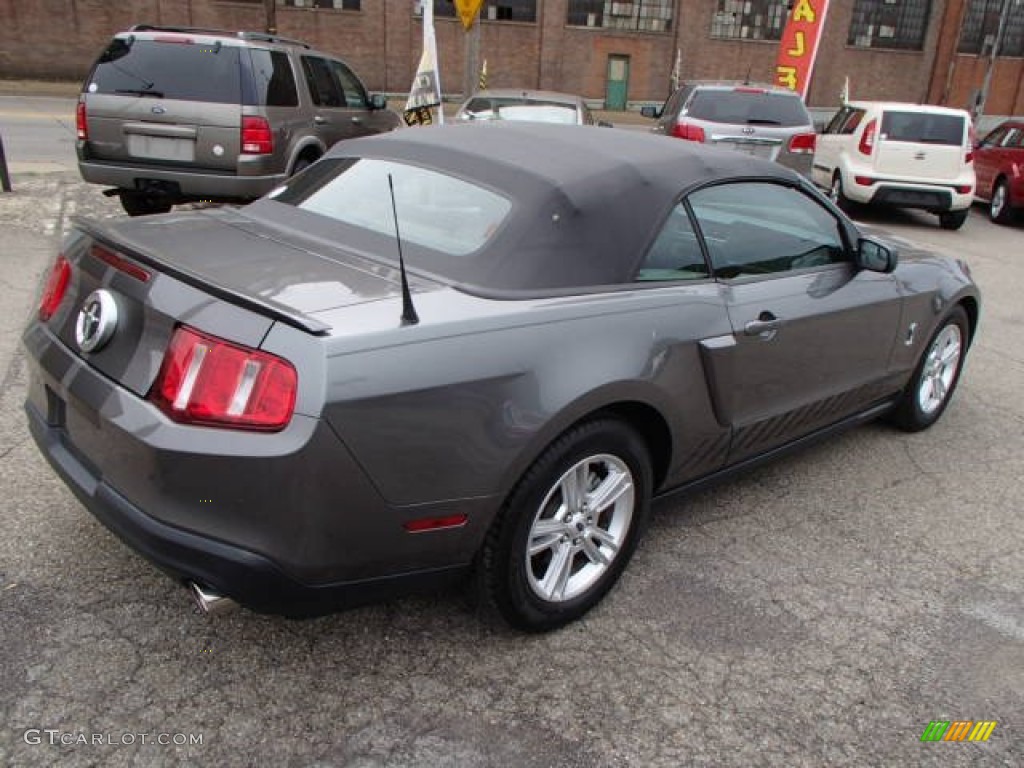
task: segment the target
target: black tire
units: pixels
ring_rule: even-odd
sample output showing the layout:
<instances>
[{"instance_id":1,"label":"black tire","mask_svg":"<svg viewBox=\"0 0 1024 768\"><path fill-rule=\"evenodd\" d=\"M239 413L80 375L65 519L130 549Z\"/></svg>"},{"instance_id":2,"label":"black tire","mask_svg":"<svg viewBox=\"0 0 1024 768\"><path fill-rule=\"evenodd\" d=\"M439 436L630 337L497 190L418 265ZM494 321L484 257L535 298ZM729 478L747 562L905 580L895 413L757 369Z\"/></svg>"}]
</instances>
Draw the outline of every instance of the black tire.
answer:
<instances>
[{"instance_id":1,"label":"black tire","mask_svg":"<svg viewBox=\"0 0 1024 768\"><path fill-rule=\"evenodd\" d=\"M118 194L123 208L130 217L167 213L172 209L172 203L162 199L132 191L123 190Z\"/></svg>"},{"instance_id":2,"label":"black tire","mask_svg":"<svg viewBox=\"0 0 1024 768\"><path fill-rule=\"evenodd\" d=\"M484 605L495 609L512 626L529 632L554 630L584 615L612 588L629 561L646 524L649 511L652 482L651 463L646 445L636 432L618 420L607 418L583 423L560 437L538 458L513 489L489 531L477 562L477 595ZM621 490L607 505L588 510L585 501L595 501L595 490L610 494L613 488ZM578 505L565 502L583 478L587 486ZM541 549L528 556L531 541ZM569 505L576 508L570 519L565 510ZM550 585L552 595L541 594Z\"/></svg>"},{"instance_id":3,"label":"black tire","mask_svg":"<svg viewBox=\"0 0 1024 768\"><path fill-rule=\"evenodd\" d=\"M989 214L990 218L993 222L1006 225L1012 223L1015 218L1015 213L1011 205L1010 192L1009 187L1005 179L999 179L992 191L989 206Z\"/></svg>"},{"instance_id":4,"label":"black tire","mask_svg":"<svg viewBox=\"0 0 1024 768\"><path fill-rule=\"evenodd\" d=\"M844 192L841 174L837 171L833 174L832 185L829 191L829 196L836 206L845 212L849 213L854 208L854 203L846 196Z\"/></svg>"},{"instance_id":5,"label":"black tire","mask_svg":"<svg viewBox=\"0 0 1024 768\"><path fill-rule=\"evenodd\" d=\"M932 426L941 416L951 399L956 388L968 349L969 327L967 315L964 309L958 305L946 317L929 340L910 380L889 419L898 427L906 432L917 432ZM945 376L945 366L941 370L936 370L936 363L945 351L949 351L948 343L954 339L958 345L958 353L949 374ZM942 380L942 393L936 393L937 380Z\"/></svg>"},{"instance_id":6,"label":"black tire","mask_svg":"<svg viewBox=\"0 0 1024 768\"><path fill-rule=\"evenodd\" d=\"M293 176L301 172L313 164L319 158L306 156L300 156L295 162L294 166L293 166L291 175Z\"/></svg>"},{"instance_id":7,"label":"black tire","mask_svg":"<svg viewBox=\"0 0 1024 768\"><path fill-rule=\"evenodd\" d=\"M941 228L948 230L957 230L961 228L966 221L969 215L969 209L965 209L958 211L948 211L939 214L939 221Z\"/></svg>"}]
</instances>

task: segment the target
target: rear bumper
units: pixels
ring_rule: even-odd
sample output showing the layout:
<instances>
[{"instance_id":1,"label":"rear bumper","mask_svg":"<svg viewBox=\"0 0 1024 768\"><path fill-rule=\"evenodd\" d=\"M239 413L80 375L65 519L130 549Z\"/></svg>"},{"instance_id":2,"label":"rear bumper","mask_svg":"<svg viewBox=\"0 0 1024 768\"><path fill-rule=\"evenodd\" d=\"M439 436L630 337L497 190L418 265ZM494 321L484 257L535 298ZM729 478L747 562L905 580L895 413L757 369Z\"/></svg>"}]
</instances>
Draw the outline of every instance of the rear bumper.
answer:
<instances>
[{"instance_id":1,"label":"rear bumper","mask_svg":"<svg viewBox=\"0 0 1024 768\"><path fill-rule=\"evenodd\" d=\"M23 337L30 371L26 409L31 434L45 458L86 508L127 544L180 582L195 581L257 611L306 616L413 592L433 590L464 575L489 521L491 499L450 500L400 508L387 504L325 421L297 416L285 431L273 435L231 432L170 423L150 404L100 375L54 338L46 327L33 321ZM402 524L409 520L459 512L470 515L462 528L409 534Z\"/></svg>"},{"instance_id":2,"label":"rear bumper","mask_svg":"<svg viewBox=\"0 0 1024 768\"><path fill-rule=\"evenodd\" d=\"M843 179L843 190L845 195L854 202L895 207L920 209L937 212L969 209L974 197L973 184L971 180L962 181L961 186L970 185L970 191L963 193L958 192L953 184L924 184L904 181L896 179L877 179L871 184L858 184L854 175Z\"/></svg>"},{"instance_id":3,"label":"rear bumper","mask_svg":"<svg viewBox=\"0 0 1024 768\"><path fill-rule=\"evenodd\" d=\"M138 189L150 182L159 182L178 187L180 200L250 200L260 197L287 179L286 174L247 176L227 173L189 172L179 169L150 166L135 166L80 159L78 166L83 179L88 182L124 189Z\"/></svg>"}]
</instances>

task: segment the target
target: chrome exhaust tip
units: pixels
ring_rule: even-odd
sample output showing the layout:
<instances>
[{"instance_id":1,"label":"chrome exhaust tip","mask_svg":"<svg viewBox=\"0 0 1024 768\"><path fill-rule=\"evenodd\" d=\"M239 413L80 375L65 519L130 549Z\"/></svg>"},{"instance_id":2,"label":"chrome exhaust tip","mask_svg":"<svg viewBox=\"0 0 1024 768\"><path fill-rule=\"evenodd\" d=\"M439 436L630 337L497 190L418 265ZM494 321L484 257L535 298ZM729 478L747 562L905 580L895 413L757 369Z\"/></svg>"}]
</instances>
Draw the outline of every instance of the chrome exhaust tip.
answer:
<instances>
[{"instance_id":1,"label":"chrome exhaust tip","mask_svg":"<svg viewBox=\"0 0 1024 768\"><path fill-rule=\"evenodd\" d=\"M230 612L237 607L237 603L227 597L201 586L194 582L189 582L188 587L192 598L200 613L205 616L219 615Z\"/></svg>"}]
</instances>

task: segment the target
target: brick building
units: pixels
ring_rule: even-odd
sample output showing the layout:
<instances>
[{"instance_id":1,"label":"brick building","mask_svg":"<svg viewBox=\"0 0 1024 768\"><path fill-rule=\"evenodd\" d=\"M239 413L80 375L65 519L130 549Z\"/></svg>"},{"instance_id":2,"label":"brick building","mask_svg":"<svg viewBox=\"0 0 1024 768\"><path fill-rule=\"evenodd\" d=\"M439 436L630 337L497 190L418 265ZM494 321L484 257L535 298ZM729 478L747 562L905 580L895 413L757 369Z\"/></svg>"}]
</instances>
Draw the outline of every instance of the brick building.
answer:
<instances>
[{"instance_id":1,"label":"brick building","mask_svg":"<svg viewBox=\"0 0 1024 768\"><path fill-rule=\"evenodd\" d=\"M683 78L744 78L771 81L779 39L787 12L788 0L484 0L479 55L487 60L491 87L537 87L574 92L614 108L618 102L660 102L668 90L672 68L678 53ZM280 35L302 39L348 60L373 90L401 93L408 89L419 54L421 31L417 0L277 0L272 14L263 0L0 0L0 77L82 78L111 33L137 23L262 30L273 21ZM847 75L853 97L920 101L967 107L981 87L997 36L1002 51L994 63L986 114L1024 113L1024 2L1019 0L832 0L808 100L811 107L835 106ZM434 0L442 84L447 95L462 91L467 38L450 0ZM1004 1L1008 11L1001 35L997 34Z\"/></svg>"}]
</instances>

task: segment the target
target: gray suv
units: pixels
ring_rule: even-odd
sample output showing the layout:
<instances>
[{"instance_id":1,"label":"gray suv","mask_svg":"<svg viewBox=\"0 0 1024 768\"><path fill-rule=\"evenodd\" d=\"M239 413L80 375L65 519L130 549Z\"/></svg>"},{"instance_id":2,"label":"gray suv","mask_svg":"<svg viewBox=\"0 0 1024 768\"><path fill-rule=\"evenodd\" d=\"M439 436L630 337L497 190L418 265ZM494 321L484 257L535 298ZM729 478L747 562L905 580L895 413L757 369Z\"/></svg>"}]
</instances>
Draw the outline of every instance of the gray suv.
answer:
<instances>
[{"instance_id":1,"label":"gray suv","mask_svg":"<svg viewBox=\"0 0 1024 768\"><path fill-rule=\"evenodd\" d=\"M812 118L799 95L793 91L776 86L745 83L692 81L685 83L672 94L662 107L642 107L643 116L658 119L651 131L682 139L723 147L770 159L810 177L816 142L816 134Z\"/></svg>"},{"instance_id":2,"label":"gray suv","mask_svg":"<svg viewBox=\"0 0 1024 768\"><path fill-rule=\"evenodd\" d=\"M113 38L87 76L77 107L77 150L80 172L86 181L111 187L105 194L119 195L124 209L132 215L166 212L175 204L199 200L244 201L259 197L317 159L339 140L392 130L402 125L400 117L388 109L383 95L369 95L359 78L339 59L314 51L301 42L259 33L137 25Z\"/></svg>"}]
</instances>

